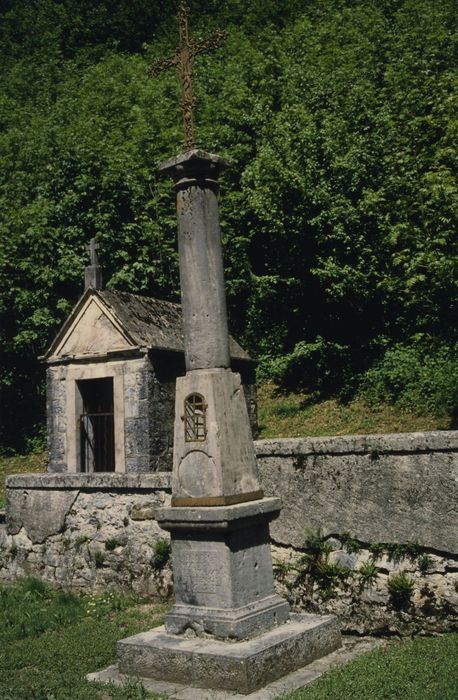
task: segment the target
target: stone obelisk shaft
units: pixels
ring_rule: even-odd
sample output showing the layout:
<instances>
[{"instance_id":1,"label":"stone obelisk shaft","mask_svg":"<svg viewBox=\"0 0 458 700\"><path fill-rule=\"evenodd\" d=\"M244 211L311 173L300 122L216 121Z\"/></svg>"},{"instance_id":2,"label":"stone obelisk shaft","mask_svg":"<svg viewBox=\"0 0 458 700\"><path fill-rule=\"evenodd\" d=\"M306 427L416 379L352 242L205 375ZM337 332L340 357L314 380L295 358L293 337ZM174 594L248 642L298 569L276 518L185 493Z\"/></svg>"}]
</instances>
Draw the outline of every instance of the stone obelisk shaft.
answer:
<instances>
[{"instance_id":1,"label":"stone obelisk shaft","mask_svg":"<svg viewBox=\"0 0 458 700\"><path fill-rule=\"evenodd\" d=\"M206 172L202 170L199 178L192 172L184 172L182 177L176 181L177 201L178 236L185 356L187 370L230 367L229 341L224 283L223 261L217 199L218 186L216 181L207 175L212 174L209 166Z\"/></svg>"}]
</instances>

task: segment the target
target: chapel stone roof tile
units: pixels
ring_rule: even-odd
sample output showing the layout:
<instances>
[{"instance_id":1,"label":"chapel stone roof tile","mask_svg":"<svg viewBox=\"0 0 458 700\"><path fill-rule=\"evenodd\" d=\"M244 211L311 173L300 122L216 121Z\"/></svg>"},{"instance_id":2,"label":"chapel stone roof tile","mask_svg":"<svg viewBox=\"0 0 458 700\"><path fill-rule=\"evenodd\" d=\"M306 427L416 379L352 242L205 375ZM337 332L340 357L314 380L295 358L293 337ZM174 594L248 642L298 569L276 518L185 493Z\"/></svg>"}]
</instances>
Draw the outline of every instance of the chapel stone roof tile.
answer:
<instances>
[{"instance_id":1,"label":"chapel stone roof tile","mask_svg":"<svg viewBox=\"0 0 458 700\"><path fill-rule=\"evenodd\" d=\"M47 356L49 355L62 332L71 320L73 314L89 293L98 297L114 315L123 328L136 345L148 348L152 350L165 350L177 352L184 352L184 345L180 304L136 294L114 290L95 290L91 289L81 299L48 351ZM247 353L230 335L230 354L233 359L254 362Z\"/></svg>"}]
</instances>

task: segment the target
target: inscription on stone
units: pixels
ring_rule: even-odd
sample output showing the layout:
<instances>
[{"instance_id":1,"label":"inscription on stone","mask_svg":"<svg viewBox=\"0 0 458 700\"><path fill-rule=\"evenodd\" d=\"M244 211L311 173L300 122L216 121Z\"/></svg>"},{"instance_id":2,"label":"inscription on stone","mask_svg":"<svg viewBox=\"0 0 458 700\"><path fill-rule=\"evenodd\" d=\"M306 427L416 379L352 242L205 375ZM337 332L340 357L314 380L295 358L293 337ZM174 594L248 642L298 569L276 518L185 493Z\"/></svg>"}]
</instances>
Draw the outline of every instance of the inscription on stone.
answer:
<instances>
[{"instance_id":1,"label":"inscription on stone","mask_svg":"<svg viewBox=\"0 0 458 700\"><path fill-rule=\"evenodd\" d=\"M184 603L197 605L206 604L220 606L224 600L223 581L226 573L224 552L219 543L208 543L198 542L191 547L185 546L179 546L174 558L175 575L177 583L177 596Z\"/></svg>"}]
</instances>

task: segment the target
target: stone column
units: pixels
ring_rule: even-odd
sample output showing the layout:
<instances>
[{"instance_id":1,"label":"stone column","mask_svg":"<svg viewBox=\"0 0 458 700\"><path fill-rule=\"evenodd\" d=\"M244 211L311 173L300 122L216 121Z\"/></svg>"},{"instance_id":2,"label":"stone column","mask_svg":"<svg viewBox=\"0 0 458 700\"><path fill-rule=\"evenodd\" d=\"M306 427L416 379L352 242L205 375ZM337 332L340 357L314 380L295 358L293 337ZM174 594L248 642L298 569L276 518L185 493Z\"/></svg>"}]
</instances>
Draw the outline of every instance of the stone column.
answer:
<instances>
[{"instance_id":1,"label":"stone column","mask_svg":"<svg viewBox=\"0 0 458 700\"><path fill-rule=\"evenodd\" d=\"M245 694L337 648L341 644L337 620L312 616L297 616L290 619L288 603L275 593L268 524L279 515L281 505L279 498L264 498L260 488L248 414L239 375L230 371L221 245L216 194L218 173L226 164L221 158L194 149L161 165L161 171L174 177L177 191L180 267L187 374L177 380L171 507L157 508L155 517L160 526L171 533L175 603L165 620L165 626L118 642L118 669L122 673L210 688L234 690Z\"/></svg>"},{"instance_id":2,"label":"stone column","mask_svg":"<svg viewBox=\"0 0 458 700\"><path fill-rule=\"evenodd\" d=\"M177 200L178 243L186 370L230 367L230 360L222 250L217 198L218 192L217 176L228 164L224 159L197 149L193 150L165 162L160 166L159 171L174 178Z\"/></svg>"}]
</instances>

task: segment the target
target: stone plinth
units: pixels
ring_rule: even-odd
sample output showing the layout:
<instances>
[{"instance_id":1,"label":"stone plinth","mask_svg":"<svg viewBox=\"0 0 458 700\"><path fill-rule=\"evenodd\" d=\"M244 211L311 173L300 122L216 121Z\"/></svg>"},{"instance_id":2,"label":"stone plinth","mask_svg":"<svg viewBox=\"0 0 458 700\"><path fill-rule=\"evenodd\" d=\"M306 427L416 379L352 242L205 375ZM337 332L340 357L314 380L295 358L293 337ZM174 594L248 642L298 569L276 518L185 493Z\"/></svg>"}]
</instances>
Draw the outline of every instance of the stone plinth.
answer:
<instances>
[{"instance_id":1,"label":"stone plinth","mask_svg":"<svg viewBox=\"0 0 458 700\"><path fill-rule=\"evenodd\" d=\"M244 639L272 628L288 620L289 606L281 597L275 594L269 539L268 524L280 511L280 499L270 498L231 506L188 508L182 507L157 509L156 515L159 525L172 533L172 552L176 602L166 619L165 627L169 633L180 634L191 628L199 634L206 633L219 638Z\"/></svg>"},{"instance_id":2,"label":"stone plinth","mask_svg":"<svg viewBox=\"0 0 458 700\"><path fill-rule=\"evenodd\" d=\"M228 369L208 369L189 372L183 377L177 379L176 392L172 496L172 505L187 506L215 506L260 499L264 495L259 484L256 460L245 399L239 375ZM200 434L192 434L195 407L189 404L189 397L199 397L201 404L199 410Z\"/></svg>"},{"instance_id":3,"label":"stone plinth","mask_svg":"<svg viewBox=\"0 0 458 700\"><path fill-rule=\"evenodd\" d=\"M341 646L341 637L337 619L332 616L294 615L289 622L249 640L231 643L203 638L190 638L168 634L163 627L130 637L118 642L118 667L120 672L139 677L190 684L199 687L235 691L242 694L248 694L274 680L334 651Z\"/></svg>"}]
</instances>

